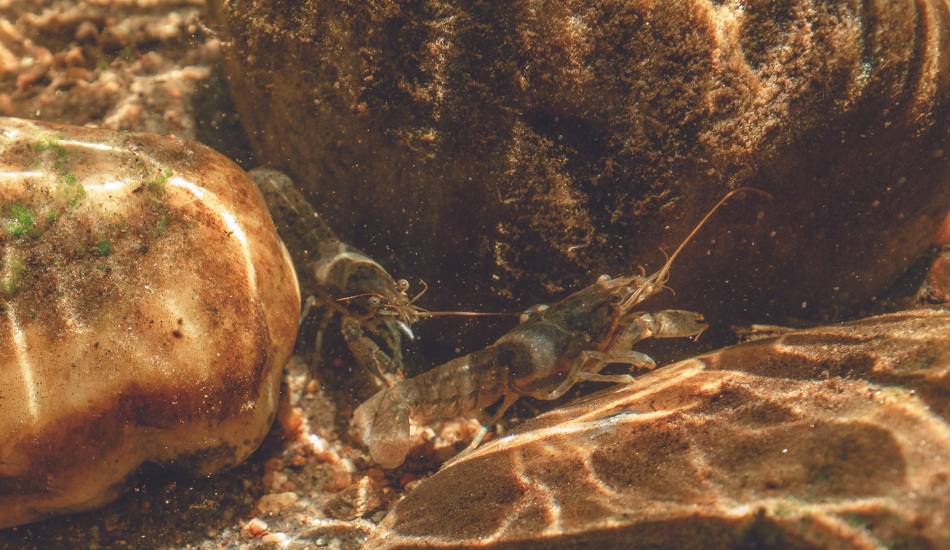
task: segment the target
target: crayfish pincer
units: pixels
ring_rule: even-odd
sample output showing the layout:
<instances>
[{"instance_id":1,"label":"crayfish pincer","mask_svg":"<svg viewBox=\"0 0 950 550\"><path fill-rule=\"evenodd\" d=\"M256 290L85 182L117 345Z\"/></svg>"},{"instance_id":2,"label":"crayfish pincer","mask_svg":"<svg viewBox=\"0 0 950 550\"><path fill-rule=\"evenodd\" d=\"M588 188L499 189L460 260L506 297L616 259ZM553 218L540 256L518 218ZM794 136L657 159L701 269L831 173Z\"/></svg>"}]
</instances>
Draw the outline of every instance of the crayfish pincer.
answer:
<instances>
[{"instance_id":1,"label":"crayfish pincer","mask_svg":"<svg viewBox=\"0 0 950 550\"><path fill-rule=\"evenodd\" d=\"M481 410L503 399L489 426L500 419L505 410L522 396L548 400L558 398L579 381L630 383L635 379L629 375L604 375L599 373L607 364L616 363L652 368L656 365L647 355L630 349L636 342L649 337L663 338L696 336L708 327L700 314L681 310L667 310L651 313L632 311L644 300L663 289L672 263L683 248L718 207L737 192L758 190L740 189L729 193L705 216L659 271L649 276L611 277L604 274L592 285L549 307L534 307L518 326L484 349L454 360L413 378L401 380L382 390L356 409L352 423L352 428L369 448L372 459L385 468L395 468L402 464L410 449L410 425L457 417ZM484 428L468 449L474 449L487 433Z\"/></svg>"}]
</instances>

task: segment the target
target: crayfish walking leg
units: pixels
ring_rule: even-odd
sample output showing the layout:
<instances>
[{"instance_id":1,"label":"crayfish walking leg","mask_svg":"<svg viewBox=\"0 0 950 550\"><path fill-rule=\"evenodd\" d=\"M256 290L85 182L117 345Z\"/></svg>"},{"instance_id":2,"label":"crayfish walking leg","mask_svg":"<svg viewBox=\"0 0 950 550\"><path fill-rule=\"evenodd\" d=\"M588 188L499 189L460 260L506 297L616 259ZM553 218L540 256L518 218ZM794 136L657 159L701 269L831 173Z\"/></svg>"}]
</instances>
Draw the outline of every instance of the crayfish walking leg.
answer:
<instances>
[{"instance_id":1,"label":"crayfish walking leg","mask_svg":"<svg viewBox=\"0 0 950 550\"><path fill-rule=\"evenodd\" d=\"M683 310L664 310L654 313L634 313L619 324L624 327L612 340L605 351L594 350L582 352L564 381L560 386L542 398L547 399L556 399L560 397L578 381L593 381L619 383L629 383L635 381L631 375L602 375L598 373L608 364L625 364L653 370L657 365L648 355L631 350L634 344L648 337L661 338L688 337L697 336L708 328L701 314Z\"/></svg>"}]
</instances>

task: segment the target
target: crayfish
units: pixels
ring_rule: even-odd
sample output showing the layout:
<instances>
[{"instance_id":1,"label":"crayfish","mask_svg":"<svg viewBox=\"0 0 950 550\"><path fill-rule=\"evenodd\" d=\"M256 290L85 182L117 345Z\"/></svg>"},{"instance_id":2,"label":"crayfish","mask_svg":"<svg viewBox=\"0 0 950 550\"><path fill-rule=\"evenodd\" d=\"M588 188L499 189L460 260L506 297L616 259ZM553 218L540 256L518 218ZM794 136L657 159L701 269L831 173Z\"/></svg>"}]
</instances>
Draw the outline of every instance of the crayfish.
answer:
<instances>
[{"instance_id":1,"label":"crayfish","mask_svg":"<svg viewBox=\"0 0 950 550\"><path fill-rule=\"evenodd\" d=\"M375 260L341 241L294 186L291 178L276 170L259 168L248 172L262 193L276 227L288 249L297 271L302 295L308 295L299 323L303 323L313 305L326 307L316 338L314 356L309 370L314 373L319 365L324 334L336 313L341 315L341 332L357 362L387 384L386 373L403 371L400 332L411 339L413 335L409 326L419 318L419 311L411 302L406 293L410 284L405 280L397 281ZM390 358L365 332L373 334L384 340L392 351Z\"/></svg>"},{"instance_id":2,"label":"crayfish","mask_svg":"<svg viewBox=\"0 0 950 550\"><path fill-rule=\"evenodd\" d=\"M410 449L410 423L419 424L470 414L503 400L489 424L493 425L516 400L524 396L546 400L557 399L580 380L631 384L636 380L628 374L607 375L599 373L607 364L620 363L653 369L656 364L646 355L631 349L636 342L649 337L660 338L697 336L708 327L701 314L680 310L667 310L649 313L634 310L640 303L665 288L670 267L683 248L716 210L729 198L742 191L764 192L753 189L738 189L727 194L703 219L657 272L649 276L638 275L614 278L604 274L595 283L551 306L531 308L520 324L486 348L448 362L414 378L401 380L382 390L356 409L351 426L369 448L372 459L385 468L395 468L402 464ZM488 432L484 427L465 453L475 448Z\"/></svg>"}]
</instances>

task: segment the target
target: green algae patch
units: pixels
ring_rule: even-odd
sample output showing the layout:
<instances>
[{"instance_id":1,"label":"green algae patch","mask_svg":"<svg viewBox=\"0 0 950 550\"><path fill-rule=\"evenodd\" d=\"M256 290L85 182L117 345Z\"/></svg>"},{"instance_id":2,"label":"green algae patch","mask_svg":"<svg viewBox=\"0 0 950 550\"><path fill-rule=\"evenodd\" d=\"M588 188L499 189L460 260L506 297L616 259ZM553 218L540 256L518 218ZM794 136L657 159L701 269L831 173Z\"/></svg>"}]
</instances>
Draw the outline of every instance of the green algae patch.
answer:
<instances>
[{"instance_id":1,"label":"green algae patch","mask_svg":"<svg viewBox=\"0 0 950 550\"><path fill-rule=\"evenodd\" d=\"M80 201L86 198L86 192L83 185L79 184L77 187L76 193L73 199L67 203L72 207L77 208L81 206Z\"/></svg>"},{"instance_id":2,"label":"green algae patch","mask_svg":"<svg viewBox=\"0 0 950 550\"><path fill-rule=\"evenodd\" d=\"M168 220L169 222L168 216L163 216L158 223L157 236L162 238L168 225Z\"/></svg>"},{"instance_id":3,"label":"green algae patch","mask_svg":"<svg viewBox=\"0 0 950 550\"><path fill-rule=\"evenodd\" d=\"M19 282L21 274L25 266L23 259L16 255L6 257L2 270L4 275L0 282L0 295L7 296L11 296L17 292L20 288Z\"/></svg>"},{"instance_id":4,"label":"green algae patch","mask_svg":"<svg viewBox=\"0 0 950 550\"><path fill-rule=\"evenodd\" d=\"M19 205L14 204L10 206L10 215L11 221L8 226L8 232L15 237L20 237L25 235L29 229L33 227L33 220L35 213L31 214L27 209Z\"/></svg>"},{"instance_id":5,"label":"green algae patch","mask_svg":"<svg viewBox=\"0 0 950 550\"><path fill-rule=\"evenodd\" d=\"M156 182L151 182L148 184L148 188L151 193L156 195L160 197L164 195L166 190L164 184L161 182L165 179L160 177L160 181Z\"/></svg>"},{"instance_id":6,"label":"green algae patch","mask_svg":"<svg viewBox=\"0 0 950 550\"><path fill-rule=\"evenodd\" d=\"M37 239L42 237L44 230L36 222L39 218L35 210L16 204L10 205L9 214L10 221L7 226L7 230L9 234L16 238L26 237L24 238Z\"/></svg>"},{"instance_id":7,"label":"green algae patch","mask_svg":"<svg viewBox=\"0 0 950 550\"><path fill-rule=\"evenodd\" d=\"M7 296L11 296L16 292L17 288L16 282L11 278L6 278L0 281L0 294Z\"/></svg>"},{"instance_id":8,"label":"green algae patch","mask_svg":"<svg viewBox=\"0 0 950 550\"><path fill-rule=\"evenodd\" d=\"M870 518L867 515L858 513L853 513L845 515L844 520L847 525L851 527L859 527L863 528L870 522Z\"/></svg>"},{"instance_id":9,"label":"green algae patch","mask_svg":"<svg viewBox=\"0 0 950 550\"><path fill-rule=\"evenodd\" d=\"M100 256L109 256L112 251L112 243L108 240L102 240L97 245L97 250Z\"/></svg>"},{"instance_id":10,"label":"green algae patch","mask_svg":"<svg viewBox=\"0 0 950 550\"><path fill-rule=\"evenodd\" d=\"M68 156L68 151L58 142L65 138L61 132L56 134L43 136L39 142L35 144L34 148L38 152L52 151L57 155L64 158Z\"/></svg>"},{"instance_id":11,"label":"green algae patch","mask_svg":"<svg viewBox=\"0 0 950 550\"><path fill-rule=\"evenodd\" d=\"M172 176L174 172L171 167L167 167L161 170L155 180L148 183L147 186L149 192L159 198L163 197L166 192L166 188L165 183L168 178ZM143 166L143 171L149 171L153 166Z\"/></svg>"}]
</instances>

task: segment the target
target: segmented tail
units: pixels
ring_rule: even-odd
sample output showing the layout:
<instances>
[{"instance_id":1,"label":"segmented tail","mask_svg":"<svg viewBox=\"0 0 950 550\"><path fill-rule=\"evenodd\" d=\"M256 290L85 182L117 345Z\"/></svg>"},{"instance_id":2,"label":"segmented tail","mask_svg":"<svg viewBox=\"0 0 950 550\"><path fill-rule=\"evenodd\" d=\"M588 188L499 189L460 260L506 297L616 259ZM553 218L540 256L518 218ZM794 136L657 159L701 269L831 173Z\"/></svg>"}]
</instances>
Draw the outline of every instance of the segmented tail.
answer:
<instances>
[{"instance_id":1,"label":"segmented tail","mask_svg":"<svg viewBox=\"0 0 950 550\"><path fill-rule=\"evenodd\" d=\"M395 468L402 464L411 447L409 418L411 413L410 407L399 400L390 387L378 393L357 408L352 423L359 432L364 443L369 448L371 457L376 463L385 468Z\"/></svg>"}]
</instances>

